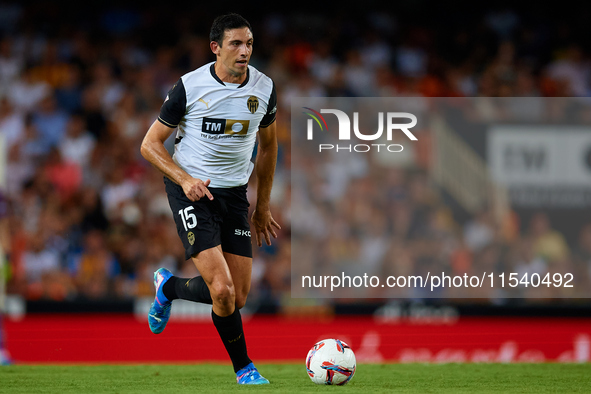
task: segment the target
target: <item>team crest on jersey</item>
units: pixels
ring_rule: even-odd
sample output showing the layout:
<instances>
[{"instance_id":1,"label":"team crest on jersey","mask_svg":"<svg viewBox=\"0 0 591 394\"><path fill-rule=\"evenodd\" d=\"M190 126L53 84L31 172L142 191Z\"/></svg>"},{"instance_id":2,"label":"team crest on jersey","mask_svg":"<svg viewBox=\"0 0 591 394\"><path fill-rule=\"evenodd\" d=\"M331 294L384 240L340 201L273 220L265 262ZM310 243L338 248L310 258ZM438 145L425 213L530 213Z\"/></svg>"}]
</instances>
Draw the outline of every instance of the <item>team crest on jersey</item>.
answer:
<instances>
[{"instance_id":1,"label":"team crest on jersey","mask_svg":"<svg viewBox=\"0 0 591 394\"><path fill-rule=\"evenodd\" d=\"M255 96L250 96L247 101L247 105L250 112L253 114L256 112L259 106L259 101L257 97Z\"/></svg>"},{"instance_id":2,"label":"team crest on jersey","mask_svg":"<svg viewBox=\"0 0 591 394\"><path fill-rule=\"evenodd\" d=\"M195 236L193 232L188 232L187 236L188 240L188 242L191 244L189 245L193 245L195 241Z\"/></svg>"}]
</instances>

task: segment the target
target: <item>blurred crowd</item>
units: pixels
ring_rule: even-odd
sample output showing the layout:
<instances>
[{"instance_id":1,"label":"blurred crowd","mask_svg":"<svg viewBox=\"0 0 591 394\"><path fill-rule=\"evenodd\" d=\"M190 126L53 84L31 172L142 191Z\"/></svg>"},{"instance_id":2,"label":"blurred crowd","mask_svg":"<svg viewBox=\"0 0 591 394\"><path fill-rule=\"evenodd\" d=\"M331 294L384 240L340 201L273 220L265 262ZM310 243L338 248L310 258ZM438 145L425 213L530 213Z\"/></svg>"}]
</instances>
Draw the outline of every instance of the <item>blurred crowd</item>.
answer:
<instances>
[{"instance_id":1,"label":"blurred crowd","mask_svg":"<svg viewBox=\"0 0 591 394\"><path fill-rule=\"evenodd\" d=\"M128 298L153 295L152 274L159 267L167 267L181 276L190 277L198 274L190 262L185 261L165 194L161 175L139 155L142 137L157 116L166 93L180 76L214 59L209 49L208 31L214 16L228 11L214 5L206 10L196 6L181 11L159 6L145 8L87 5L61 9L56 5L32 2L28 5L0 3L0 132L3 136L7 161L4 173L10 231L8 291L35 300ZM278 122L279 154L271 210L283 229L271 247L254 248L252 299L279 304L290 295L290 225L295 215L290 210L290 104L292 97L419 96L589 96L591 90L589 48L584 38L589 14L583 12L561 19L550 13L531 15L509 8L492 8L460 13L443 23L433 10L421 20L412 9L353 12L282 12L273 8L262 14L244 9L242 14L252 22L255 40L252 64L275 80L279 98ZM367 181L373 171L363 173L341 190L349 199L339 207L342 216L327 242L331 253L349 257L361 255L367 265L395 270L443 263L458 271L471 264L497 264L499 260L499 231L485 210L465 223L456 223L444 210L428 177L429 159L417 152L412 164L390 172L385 193ZM581 230L580 239L568 245L543 217L535 217L524 234L514 230L513 241L503 248L507 263L521 270L540 270L557 260L578 256L589 265L591 254L591 224ZM347 231L358 215L372 218L359 235ZM387 208L365 197L372 187L376 200L398 202ZM431 237L454 240L430 246ZM383 264L383 260L395 256L397 264ZM249 192L252 208L256 196Z\"/></svg>"},{"instance_id":2,"label":"blurred crowd","mask_svg":"<svg viewBox=\"0 0 591 394\"><path fill-rule=\"evenodd\" d=\"M499 303L513 303L509 298L527 298L530 302L555 303L559 298L580 299L576 302L587 302L591 285L591 218L588 207L577 211L583 217L576 223L557 219L556 211L540 208L521 215L510 206L499 208L492 194L476 210L465 212L430 175L431 160L421 152L421 147L404 144L413 154L387 162L388 153L354 153L330 151L310 156L300 153L301 145L293 152L293 202L291 211L293 238L294 286L298 286L298 296L340 298L352 303L354 298L396 298L413 299L436 298ZM424 282L429 276L465 277L481 277L486 273L484 286L459 284L440 287L438 281L434 291L430 290L431 281L423 285L412 285L409 278L420 276ZM321 286L321 278L336 276L379 277L377 285L346 282L345 288L332 289L329 283ZM415 132L420 141L433 141L433 130ZM404 277L403 284L394 287L382 286L390 278ZM314 282L302 281L304 275L313 277Z\"/></svg>"}]
</instances>

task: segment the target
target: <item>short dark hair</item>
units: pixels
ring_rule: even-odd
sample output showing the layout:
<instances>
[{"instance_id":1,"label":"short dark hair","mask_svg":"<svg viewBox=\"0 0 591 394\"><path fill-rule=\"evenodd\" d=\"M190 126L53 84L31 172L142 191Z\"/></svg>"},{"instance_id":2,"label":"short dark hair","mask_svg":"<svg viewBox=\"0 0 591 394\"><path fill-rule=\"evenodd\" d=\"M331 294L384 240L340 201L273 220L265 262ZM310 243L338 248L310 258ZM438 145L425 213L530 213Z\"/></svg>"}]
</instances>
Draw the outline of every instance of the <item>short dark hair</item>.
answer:
<instances>
[{"instance_id":1,"label":"short dark hair","mask_svg":"<svg viewBox=\"0 0 591 394\"><path fill-rule=\"evenodd\" d=\"M221 47L223 41L224 35L226 30L237 29L237 28L248 27L252 33L252 29L250 23L246 19L240 15L235 13L231 13L224 15L218 16L213 22L209 35L210 41L216 41Z\"/></svg>"}]
</instances>

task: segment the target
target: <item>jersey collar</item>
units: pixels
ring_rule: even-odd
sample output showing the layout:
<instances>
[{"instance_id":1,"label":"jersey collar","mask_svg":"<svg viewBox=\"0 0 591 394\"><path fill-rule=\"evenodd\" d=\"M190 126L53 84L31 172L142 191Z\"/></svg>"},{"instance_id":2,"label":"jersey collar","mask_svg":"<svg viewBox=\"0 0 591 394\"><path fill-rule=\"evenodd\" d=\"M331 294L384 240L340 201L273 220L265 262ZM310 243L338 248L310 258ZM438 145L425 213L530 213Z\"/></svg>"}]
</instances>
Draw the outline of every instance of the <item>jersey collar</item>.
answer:
<instances>
[{"instance_id":1,"label":"jersey collar","mask_svg":"<svg viewBox=\"0 0 591 394\"><path fill-rule=\"evenodd\" d=\"M211 64L210 68L210 72L212 76L216 81L225 86L226 86L224 82L219 78L215 72L215 62ZM250 71L248 67L247 68L247 74L245 80L238 87L238 88L242 88L243 87L249 82Z\"/></svg>"}]
</instances>

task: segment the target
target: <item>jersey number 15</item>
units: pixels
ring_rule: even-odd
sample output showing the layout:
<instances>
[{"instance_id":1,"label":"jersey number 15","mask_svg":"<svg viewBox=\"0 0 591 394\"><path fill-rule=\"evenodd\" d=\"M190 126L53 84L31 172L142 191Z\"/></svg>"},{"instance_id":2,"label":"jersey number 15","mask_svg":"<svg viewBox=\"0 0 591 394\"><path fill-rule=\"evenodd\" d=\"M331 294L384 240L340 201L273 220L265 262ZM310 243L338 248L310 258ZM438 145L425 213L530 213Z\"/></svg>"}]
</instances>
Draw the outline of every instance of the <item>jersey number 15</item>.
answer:
<instances>
[{"instance_id":1,"label":"jersey number 15","mask_svg":"<svg viewBox=\"0 0 591 394\"><path fill-rule=\"evenodd\" d=\"M195 208L193 206L189 206L184 209L179 210L178 213L180 216L182 220L185 231L188 231L188 229L191 229L197 226L197 219L196 217L193 213L189 212Z\"/></svg>"}]
</instances>

